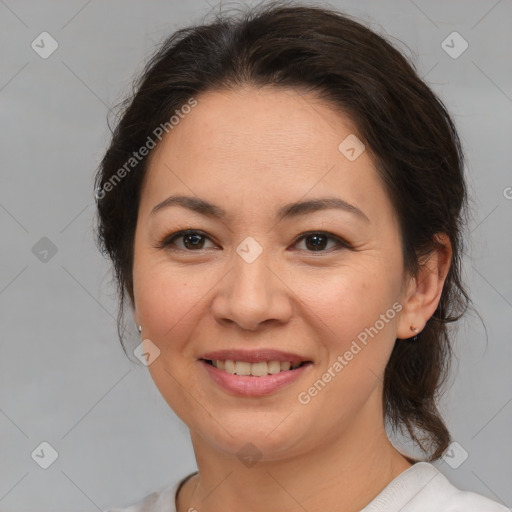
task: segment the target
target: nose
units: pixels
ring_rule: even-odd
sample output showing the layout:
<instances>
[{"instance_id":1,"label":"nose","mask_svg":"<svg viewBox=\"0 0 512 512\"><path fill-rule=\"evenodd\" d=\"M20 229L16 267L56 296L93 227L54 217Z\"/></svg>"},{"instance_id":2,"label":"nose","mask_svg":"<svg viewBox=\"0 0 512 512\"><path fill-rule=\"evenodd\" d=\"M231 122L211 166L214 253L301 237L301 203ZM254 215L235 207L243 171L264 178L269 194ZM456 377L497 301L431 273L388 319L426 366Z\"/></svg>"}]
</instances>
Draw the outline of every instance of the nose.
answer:
<instances>
[{"instance_id":1,"label":"nose","mask_svg":"<svg viewBox=\"0 0 512 512\"><path fill-rule=\"evenodd\" d=\"M225 325L235 325L244 330L255 331L272 323L283 324L289 321L293 313L293 294L287 282L286 277L276 264L264 252L252 262L248 262L236 253L232 269L220 283L212 303L212 312L215 319Z\"/></svg>"}]
</instances>

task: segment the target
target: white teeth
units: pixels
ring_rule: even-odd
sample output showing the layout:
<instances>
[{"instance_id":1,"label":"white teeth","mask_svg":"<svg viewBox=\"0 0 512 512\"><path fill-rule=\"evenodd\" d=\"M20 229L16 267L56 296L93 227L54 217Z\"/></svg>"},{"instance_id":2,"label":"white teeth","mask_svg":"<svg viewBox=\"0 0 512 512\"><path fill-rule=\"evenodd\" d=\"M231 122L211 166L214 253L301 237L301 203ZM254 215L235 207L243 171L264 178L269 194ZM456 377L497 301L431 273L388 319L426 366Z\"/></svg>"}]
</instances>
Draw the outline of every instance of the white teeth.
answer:
<instances>
[{"instance_id":1,"label":"white teeth","mask_svg":"<svg viewBox=\"0 0 512 512\"><path fill-rule=\"evenodd\" d=\"M264 362L253 363L249 366L251 366L250 371L251 375L256 376L264 376L268 374L268 367L267 362L263 361Z\"/></svg>"},{"instance_id":2,"label":"white teeth","mask_svg":"<svg viewBox=\"0 0 512 512\"><path fill-rule=\"evenodd\" d=\"M280 372L281 371L280 362L278 361L270 361L267 363L268 373L271 374L275 374Z\"/></svg>"},{"instance_id":3,"label":"white teeth","mask_svg":"<svg viewBox=\"0 0 512 512\"><path fill-rule=\"evenodd\" d=\"M276 374L282 371L298 368L302 363L292 363L289 361L282 362L275 360L252 363L242 361L226 360L213 360L212 363L215 367L228 373L246 376L256 376L260 377L272 374Z\"/></svg>"},{"instance_id":4,"label":"white teeth","mask_svg":"<svg viewBox=\"0 0 512 512\"><path fill-rule=\"evenodd\" d=\"M235 374L235 364L233 360L226 360L225 363L225 371L232 374Z\"/></svg>"},{"instance_id":5,"label":"white teeth","mask_svg":"<svg viewBox=\"0 0 512 512\"><path fill-rule=\"evenodd\" d=\"M250 375L251 373L251 363L237 361L235 364L235 373L238 375Z\"/></svg>"}]
</instances>

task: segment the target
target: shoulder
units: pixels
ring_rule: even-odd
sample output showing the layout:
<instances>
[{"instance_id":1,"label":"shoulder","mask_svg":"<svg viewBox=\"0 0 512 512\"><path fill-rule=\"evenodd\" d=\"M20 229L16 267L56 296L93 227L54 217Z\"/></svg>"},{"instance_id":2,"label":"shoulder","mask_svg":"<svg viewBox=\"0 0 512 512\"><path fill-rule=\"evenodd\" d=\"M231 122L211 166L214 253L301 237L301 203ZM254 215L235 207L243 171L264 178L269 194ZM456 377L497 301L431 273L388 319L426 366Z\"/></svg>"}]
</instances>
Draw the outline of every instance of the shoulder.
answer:
<instances>
[{"instance_id":1,"label":"shoulder","mask_svg":"<svg viewBox=\"0 0 512 512\"><path fill-rule=\"evenodd\" d=\"M511 512L508 508L501 504L476 493L457 489L432 463L420 462L415 464L394 479L362 512L395 512L399 510L403 512L455 512Z\"/></svg>"},{"instance_id":2,"label":"shoulder","mask_svg":"<svg viewBox=\"0 0 512 512\"><path fill-rule=\"evenodd\" d=\"M456 490L458 491L451 498L447 504L446 511L451 512L510 512L510 509L503 505L497 502L478 494L472 492Z\"/></svg>"},{"instance_id":3,"label":"shoulder","mask_svg":"<svg viewBox=\"0 0 512 512\"><path fill-rule=\"evenodd\" d=\"M163 491L155 491L133 504L127 507L123 508L111 508L103 512L156 512L156 503Z\"/></svg>"},{"instance_id":4,"label":"shoulder","mask_svg":"<svg viewBox=\"0 0 512 512\"><path fill-rule=\"evenodd\" d=\"M181 486L191 477L197 473L194 472L179 481L161 488L153 492L130 506L123 508L111 508L104 511L105 512L176 512L175 505L176 494Z\"/></svg>"},{"instance_id":5,"label":"shoulder","mask_svg":"<svg viewBox=\"0 0 512 512\"><path fill-rule=\"evenodd\" d=\"M445 482L446 502L445 508L447 512L510 512L510 509L503 505L482 495L473 492L460 490L454 486L440 473Z\"/></svg>"},{"instance_id":6,"label":"shoulder","mask_svg":"<svg viewBox=\"0 0 512 512\"><path fill-rule=\"evenodd\" d=\"M436 486L443 501L439 503L448 512L510 512L510 509L503 505L482 495L469 491L465 491L457 488L439 471L433 465L432 467L436 472Z\"/></svg>"}]
</instances>

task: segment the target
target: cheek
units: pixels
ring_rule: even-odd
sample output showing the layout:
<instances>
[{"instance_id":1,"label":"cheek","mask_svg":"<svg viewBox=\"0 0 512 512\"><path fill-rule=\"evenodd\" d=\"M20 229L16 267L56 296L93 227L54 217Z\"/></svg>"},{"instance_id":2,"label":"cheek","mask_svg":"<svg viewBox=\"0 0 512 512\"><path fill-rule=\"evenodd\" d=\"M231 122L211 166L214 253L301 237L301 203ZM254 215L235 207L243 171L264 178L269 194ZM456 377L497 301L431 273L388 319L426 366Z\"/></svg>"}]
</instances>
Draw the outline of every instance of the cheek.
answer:
<instances>
[{"instance_id":1,"label":"cheek","mask_svg":"<svg viewBox=\"0 0 512 512\"><path fill-rule=\"evenodd\" d=\"M322 279L314 284L310 281L299 286L297 293L306 306L313 312L317 319L316 324L320 321L332 344L342 349L360 334L378 322L378 330L386 331L394 325L395 310L385 317L384 327L379 319L381 314L386 314L398 296L397 292L398 288L390 279L390 273L374 271L370 268L358 268L331 274L328 278ZM301 283L298 278L295 283Z\"/></svg>"},{"instance_id":2,"label":"cheek","mask_svg":"<svg viewBox=\"0 0 512 512\"><path fill-rule=\"evenodd\" d=\"M318 380L326 384L326 389L315 396L316 390L311 388L313 395L304 390L315 402L315 407L330 407L334 403L340 405L338 421L347 414L354 413L367 399L382 379L385 368L395 342L396 320L400 304L396 302L398 289L392 278L392 271L385 272L373 261L371 266L368 259L368 265L333 274L329 279L324 279L321 286L305 287L301 290L301 297L315 315L309 315L319 331L313 334L318 344L322 344L323 356L320 364L309 384L315 387Z\"/></svg>"},{"instance_id":3,"label":"cheek","mask_svg":"<svg viewBox=\"0 0 512 512\"><path fill-rule=\"evenodd\" d=\"M202 299L206 290L210 288L204 280L200 283L189 269L178 269L164 263L158 263L151 265L141 259L139 264L134 264L134 288L136 304L140 319L144 327L144 333L146 337L151 339L162 351L168 350L170 346L169 341L173 341L173 349L180 348L180 342L186 338L188 333L197 323L197 316L200 312Z\"/></svg>"},{"instance_id":4,"label":"cheek","mask_svg":"<svg viewBox=\"0 0 512 512\"><path fill-rule=\"evenodd\" d=\"M300 404L312 404L312 409L325 424L349 421L357 412L383 380L383 374L395 341L395 324L400 305L396 300L396 287L389 279L391 274L373 273L369 270L341 273L323 282L322 286L311 286L302 288L300 297L308 307L310 320L318 330L312 334L316 343L322 345L323 356L318 367L299 397ZM326 409L333 410L327 418L323 413Z\"/></svg>"},{"instance_id":5,"label":"cheek","mask_svg":"<svg viewBox=\"0 0 512 512\"><path fill-rule=\"evenodd\" d=\"M201 420L201 410L197 411L191 405L191 396L201 396L201 390L196 389L196 383L190 377L194 370L193 343L188 343L199 322L199 317L205 313L201 309L201 299L205 300L204 293L211 288L212 284L208 285L203 277L202 281L189 269L171 269L169 264L159 262L155 264L140 259L140 265L134 264L134 284L136 304L143 327L144 338L150 339L160 350L160 355L148 367L151 377L162 396L174 412L187 424L193 424Z\"/></svg>"}]
</instances>

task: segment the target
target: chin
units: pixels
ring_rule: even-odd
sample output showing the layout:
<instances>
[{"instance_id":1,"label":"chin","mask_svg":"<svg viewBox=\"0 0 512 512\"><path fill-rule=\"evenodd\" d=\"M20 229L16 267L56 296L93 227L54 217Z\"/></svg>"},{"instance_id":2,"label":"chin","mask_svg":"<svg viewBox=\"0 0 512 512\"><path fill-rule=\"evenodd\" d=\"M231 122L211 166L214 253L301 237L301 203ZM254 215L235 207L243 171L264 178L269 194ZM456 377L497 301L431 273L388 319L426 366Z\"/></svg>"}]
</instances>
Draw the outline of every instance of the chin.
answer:
<instances>
[{"instance_id":1,"label":"chin","mask_svg":"<svg viewBox=\"0 0 512 512\"><path fill-rule=\"evenodd\" d=\"M211 447L230 456L239 458L243 464L247 460L269 461L289 458L294 455L298 446L303 450L307 429L303 432L296 431L296 422L283 421L287 414L283 414L277 421L272 420L264 421L247 418L247 422L239 420L233 422L225 421L228 426L225 430L215 422L205 429L205 425L194 429L196 435L192 434L192 441L197 437L202 438L202 442ZM288 427L294 427L293 431Z\"/></svg>"}]
</instances>

